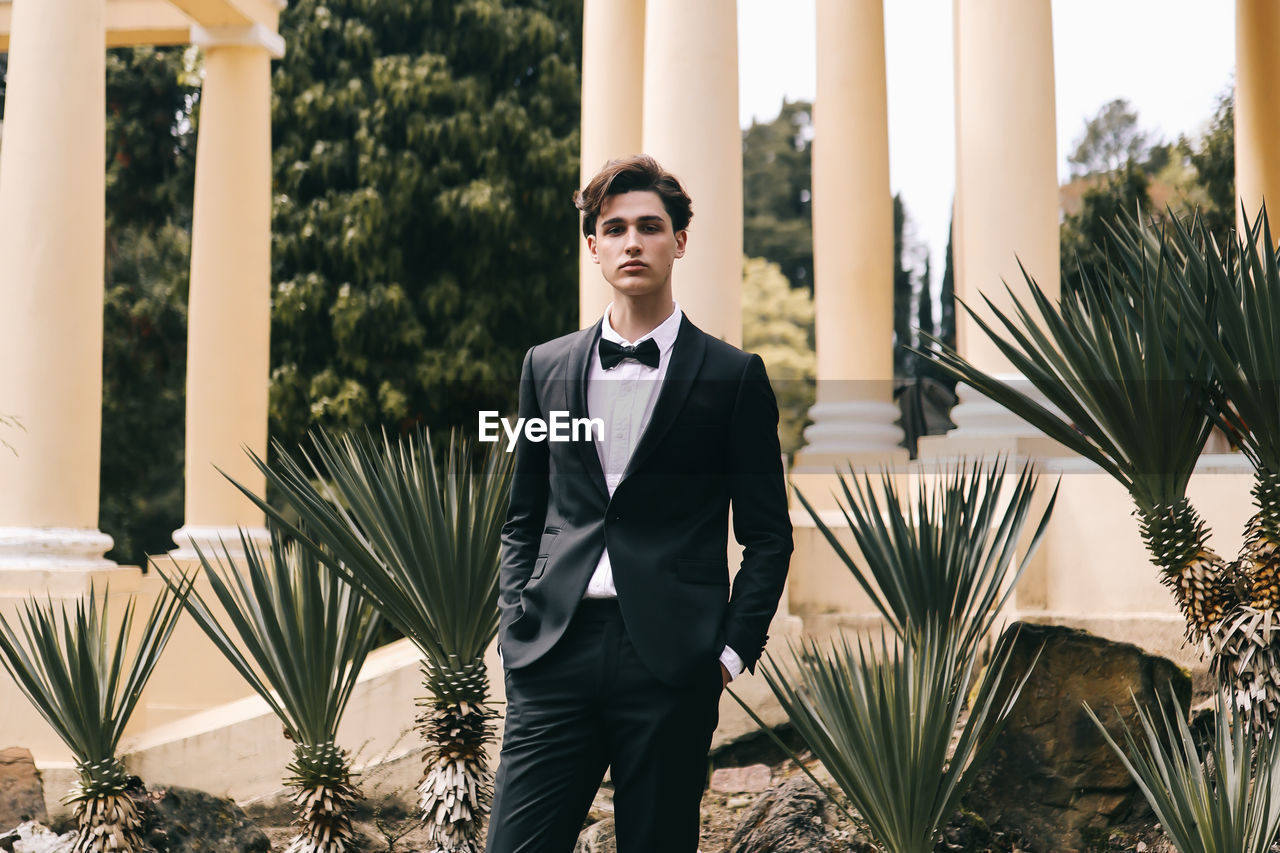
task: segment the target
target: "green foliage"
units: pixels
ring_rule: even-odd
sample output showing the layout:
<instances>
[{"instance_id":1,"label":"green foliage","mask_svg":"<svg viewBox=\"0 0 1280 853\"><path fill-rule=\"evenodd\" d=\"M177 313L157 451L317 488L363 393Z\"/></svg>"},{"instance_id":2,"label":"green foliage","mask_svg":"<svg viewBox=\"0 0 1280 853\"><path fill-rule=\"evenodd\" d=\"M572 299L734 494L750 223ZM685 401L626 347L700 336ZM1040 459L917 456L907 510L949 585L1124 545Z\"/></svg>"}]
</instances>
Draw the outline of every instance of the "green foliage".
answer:
<instances>
[{"instance_id":1,"label":"green foliage","mask_svg":"<svg viewBox=\"0 0 1280 853\"><path fill-rule=\"evenodd\" d=\"M371 604L358 595L334 573L324 568L315 556L273 531L270 553L265 555L242 532L243 568L237 568L231 558L197 552L212 591L226 618L220 621L198 590L186 600L186 608L207 636L281 720L291 740L312 748L335 741L340 721L363 664L377 637L379 618ZM166 581L175 586L182 583L167 576Z\"/></svg>"},{"instance_id":2,"label":"green foliage","mask_svg":"<svg viewBox=\"0 0 1280 853\"><path fill-rule=\"evenodd\" d=\"M1235 225L1234 144L1233 93L1229 88L1220 98L1208 132L1195 141L1184 136L1172 145L1153 144L1153 136L1139 127L1137 114L1123 99L1104 106L1097 116L1089 122L1072 158L1074 179L1067 189L1080 193L1078 210L1068 203L1060 230L1062 291L1078 290L1082 276L1104 277L1107 261L1108 231L1119 216L1148 216L1163 222L1167 208L1175 215L1198 214L1221 244L1226 242Z\"/></svg>"},{"instance_id":3,"label":"green foliage","mask_svg":"<svg viewBox=\"0 0 1280 853\"><path fill-rule=\"evenodd\" d=\"M777 264L794 287L813 288L813 260L811 186L812 104L804 101L784 102L778 117L767 123L754 122L743 134L743 158L744 204L743 243L746 256L764 258Z\"/></svg>"},{"instance_id":4,"label":"green foliage","mask_svg":"<svg viewBox=\"0 0 1280 853\"><path fill-rule=\"evenodd\" d=\"M1174 699L1169 706L1159 702L1159 718L1134 701L1142 731L1136 734L1121 716L1125 748L1121 747L1087 703L1086 710L1139 787L1178 853L1267 853L1280 830L1280 739L1266 727L1252 724L1245 713L1218 694L1210 740L1202 749Z\"/></svg>"},{"instance_id":5,"label":"green foliage","mask_svg":"<svg viewBox=\"0 0 1280 853\"><path fill-rule=\"evenodd\" d=\"M240 485L246 495L308 551L370 599L387 620L420 647L430 672L449 673L475 666L496 634L498 625L497 591L500 537L509 491L512 457L494 443L477 455L472 442L453 437L443 465L436 465L426 432L397 439L334 437L322 429L313 433L311 447L304 455L309 471L278 447L276 465L270 466L255 456L255 462L302 526ZM482 702L485 697L439 697L453 701Z\"/></svg>"},{"instance_id":6,"label":"green foliage","mask_svg":"<svg viewBox=\"0 0 1280 853\"><path fill-rule=\"evenodd\" d=\"M816 358L814 346L814 306L812 297L806 290L791 287L776 263L759 258L745 258L743 275L743 349L760 355L767 367L780 412L779 434L782 451L791 455L804 444L803 429L809 424L808 413L814 402L816 383Z\"/></svg>"},{"instance_id":7,"label":"green foliage","mask_svg":"<svg viewBox=\"0 0 1280 853\"><path fill-rule=\"evenodd\" d=\"M199 93L199 78L189 66L196 59L193 49L141 47L109 50L106 57L107 160L106 165L106 208L109 228L150 225L155 227L173 219L189 228L194 182L195 132L191 119Z\"/></svg>"},{"instance_id":8,"label":"green foliage","mask_svg":"<svg viewBox=\"0 0 1280 853\"><path fill-rule=\"evenodd\" d=\"M1196 172L1208 198L1208 203L1201 207L1200 212L1207 228L1211 233L1220 238L1235 226L1237 209L1235 180L1234 115L1234 87L1229 86L1221 93L1209 127L1196 146L1184 139L1180 142Z\"/></svg>"},{"instance_id":9,"label":"green foliage","mask_svg":"<svg viewBox=\"0 0 1280 853\"><path fill-rule=\"evenodd\" d=\"M961 659L977 654L979 642L989 631L1034 554L1047 527L1056 498L1056 488L1048 500L1029 543L1022 543L1022 532L1032 509L1038 479L1030 467L1023 468L1011 492L1005 495L1006 463L1002 459L989 466L980 461L939 473L932 483L917 481L914 498L905 504L891 473L883 473L878 491L869 476L838 476L844 500L836 499L862 560L855 559L802 493L796 495L823 535L900 640L909 640L924 630L935 640L949 645ZM1022 554L1015 571L1010 572L1020 549Z\"/></svg>"},{"instance_id":10,"label":"green foliage","mask_svg":"<svg viewBox=\"0 0 1280 853\"><path fill-rule=\"evenodd\" d=\"M418 423L436 427L473 422L476 410L513 408L521 355L529 345L575 327L577 275L576 212L570 200L578 175L581 3L570 0L300 0L282 12L280 28L290 48L273 75L274 202L272 360L270 430L283 447L295 448L311 426L342 429L385 426L397 433Z\"/></svg>"},{"instance_id":11,"label":"green foliage","mask_svg":"<svg viewBox=\"0 0 1280 853\"><path fill-rule=\"evenodd\" d=\"M88 598L59 604L30 597L18 615L16 628L0 615L0 661L32 704L74 754L81 769L113 765L119 740L180 615L190 585L179 584L161 592L142 629L131 657L126 658L136 602L131 597L112 641L107 594L91 589Z\"/></svg>"},{"instance_id":12,"label":"green foliage","mask_svg":"<svg viewBox=\"0 0 1280 853\"><path fill-rule=\"evenodd\" d=\"M1256 469L1272 474L1280 473L1280 341L1275 333L1280 315L1280 269L1276 251L1260 248L1275 246L1265 206L1244 239L1219 247L1200 218L1188 225L1175 219L1166 229L1162 249L1169 257L1169 263L1186 272L1173 278L1183 302L1187 336L1203 348L1214 365L1215 381L1209 386L1214 417L1229 432Z\"/></svg>"},{"instance_id":13,"label":"green foliage","mask_svg":"<svg viewBox=\"0 0 1280 853\"><path fill-rule=\"evenodd\" d=\"M198 83L193 71L194 54L179 48L132 48L107 51L106 254L104 305L103 406L99 525L116 540L109 557L125 564L146 565L146 555L171 549L171 533L183 523L183 482L187 299Z\"/></svg>"},{"instance_id":14,"label":"green foliage","mask_svg":"<svg viewBox=\"0 0 1280 853\"><path fill-rule=\"evenodd\" d=\"M927 247L913 237L910 219L900 195L894 195L893 200L894 259L893 275L894 311L894 374L896 379L920 375L923 362L909 349L918 343L916 320L927 315L932 326L931 282Z\"/></svg>"},{"instance_id":15,"label":"green foliage","mask_svg":"<svg viewBox=\"0 0 1280 853\"><path fill-rule=\"evenodd\" d=\"M99 525L116 539L109 557L130 565L146 565L146 555L170 550L172 532L183 524L187 291L190 245L189 231L171 221L157 227L131 226L118 230L104 298L103 409L100 510Z\"/></svg>"},{"instance_id":16,"label":"green foliage","mask_svg":"<svg viewBox=\"0 0 1280 853\"><path fill-rule=\"evenodd\" d=\"M1094 176L1081 195L1079 213L1065 213L1060 231L1061 291L1065 293L1079 292L1083 286L1082 278L1103 275L1108 262L1106 247L1110 244L1109 228L1120 216L1131 216L1148 206L1148 195L1151 179L1146 169L1134 162L1126 162L1121 168L1104 176Z\"/></svg>"},{"instance_id":17,"label":"green foliage","mask_svg":"<svg viewBox=\"0 0 1280 853\"><path fill-rule=\"evenodd\" d=\"M1098 278L1082 268L1080 290L1064 293L1056 305L1024 270L1029 298L1009 294L1014 307L1008 315L984 297L994 321L990 323L964 306L1015 368L1051 403L1052 409L969 363L951 348L930 351L933 358L965 382L1096 464L1124 485L1142 513L1181 503L1193 468L1212 427L1206 413L1213 368L1202 345L1187 335L1178 300L1169 298L1190 267L1173 263L1151 242L1157 239L1132 220L1117 230L1112 261Z\"/></svg>"},{"instance_id":18,"label":"green foliage","mask_svg":"<svg viewBox=\"0 0 1280 853\"><path fill-rule=\"evenodd\" d=\"M1072 174L1076 176L1113 172L1132 162L1144 160L1151 145L1151 135L1139 127L1137 113L1125 99L1116 99L1103 106L1095 117L1085 121L1085 129L1068 161L1072 164Z\"/></svg>"},{"instance_id":19,"label":"green foliage","mask_svg":"<svg viewBox=\"0 0 1280 853\"><path fill-rule=\"evenodd\" d=\"M823 650L811 639L798 648L791 646L784 665L767 653L762 670L770 687L801 739L832 775L852 807L866 821L877 841L890 853L933 853L940 827L954 814L965 791L971 786L1026 681L1026 675L1002 691L1012 642L1001 644L969 708L969 716L960 728L960 716L973 682L976 657L960 655L953 641L925 626L917 641L894 646L883 635L879 647L859 645L855 649L845 637ZM958 726L960 735L950 756L949 750ZM749 707L742 704L757 723L764 725Z\"/></svg>"}]
</instances>

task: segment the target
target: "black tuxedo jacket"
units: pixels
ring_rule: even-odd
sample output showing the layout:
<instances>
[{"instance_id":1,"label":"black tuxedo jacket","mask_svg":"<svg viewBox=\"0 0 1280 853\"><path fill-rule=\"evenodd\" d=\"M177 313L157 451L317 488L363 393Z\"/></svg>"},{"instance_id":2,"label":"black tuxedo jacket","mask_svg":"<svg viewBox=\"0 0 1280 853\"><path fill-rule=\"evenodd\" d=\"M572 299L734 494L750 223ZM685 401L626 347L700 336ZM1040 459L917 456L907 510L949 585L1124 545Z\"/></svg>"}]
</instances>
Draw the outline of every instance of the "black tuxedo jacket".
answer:
<instances>
[{"instance_id":1,"label":"black tuxedo jacket","mask_svg":"<svg viewBox=\"0 0 1280 853\"><path fill-rule=\"evenodd\" d=\"M727 643L752 669L767 640L766 632L781 595L793 546L777 433L778 411L762 360L702 332L684 317L652 415L611 500L594 441L534 442L520 433L507 519L502 532L499 642L506 668L519 669L539 660L564 633L607 544L621 612L632 645L656 677L672 685L688 684L707 673ZM552 411L587 418L586 380L602 328L600 324L533 347L524 358L519 397L519 417L550 420ZM732 504L735 537L744 547L741 567L730 590L727 551L728 516Z\"/></svg>"}]
</instances>

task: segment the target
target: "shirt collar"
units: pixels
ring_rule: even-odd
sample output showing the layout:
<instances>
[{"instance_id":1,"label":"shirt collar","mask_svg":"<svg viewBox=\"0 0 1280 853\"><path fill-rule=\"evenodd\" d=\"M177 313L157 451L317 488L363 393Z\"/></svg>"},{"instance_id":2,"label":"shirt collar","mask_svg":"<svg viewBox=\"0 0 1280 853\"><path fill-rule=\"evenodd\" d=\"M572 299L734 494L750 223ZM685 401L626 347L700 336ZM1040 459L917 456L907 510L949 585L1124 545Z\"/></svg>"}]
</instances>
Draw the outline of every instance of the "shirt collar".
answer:
<instances>
[{"instance_id":1,"label":"shirt collar","mask_svg":"<svg viewBox=\"0 0 1280 853\"><path fill-rule=\"evenodd\" d=\"M612 326L610 322L610 312L614 303L610 302L603 315L601 338L626 346L637 345L647 339L652 338L659 347L659 351L665 354L671 350L676 340L683 315L678 302L674 302L674 307L669 317L651 331L634 342L629 341L622 337Z\"/></svg>"}]
</instances>

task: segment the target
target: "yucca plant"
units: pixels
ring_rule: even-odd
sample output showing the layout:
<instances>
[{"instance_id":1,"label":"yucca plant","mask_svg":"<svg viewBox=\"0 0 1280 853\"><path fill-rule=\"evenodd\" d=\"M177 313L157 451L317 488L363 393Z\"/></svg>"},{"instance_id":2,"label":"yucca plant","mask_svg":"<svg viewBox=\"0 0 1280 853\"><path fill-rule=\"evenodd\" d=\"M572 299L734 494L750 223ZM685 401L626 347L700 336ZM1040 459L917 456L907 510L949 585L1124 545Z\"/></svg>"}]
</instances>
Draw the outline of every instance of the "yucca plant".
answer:
<instances>
[{"instance_id":1,"label":"yucca plant","mask_svg":"<svg viewBox=\"0 0 1280 853\"><path fill-rule=\"evenodd\" d=\"M338 726L366 657L375 644L380 620L372 605L316 559L313 554L284 539L274 528L268 556L241 530L242 571L221 554L208 555L195 546L213 595L225 614L225 625L197 589L186 599L186 608L207 636L282 722L286 735L295 745L287 783L296 789L294 800L299 828L286 853L342 853L353 845L351 812L358 795L353 782L350 755L336 744ZM166 575L171 586L185 583Z\"/></svg>"},{"instance_id":2,"label":"yucca plant","mask_svg":"<svg viewBox=\"0 0 1280 853\"><path fill-rule=\"evenodd\" d=\"M1236 562L1239 603L1208 639L1214 672L1236 691L1236 701L1251 706L1261 718L1273 720L1280 714L1280 627L1274 615L1280 600L1280 275L1265 206L1252 226L1246 225L1245 238L1220 248L1196 223L1190 228L1175 220L1171 226L1171 241L1190 274L1179 280L1190 334L1202 344L1216 371L1211 413L1231 437L1254 466L1253 496L1257 509L1246 525L1243 547Z\"/></svg>"},{"instance_id":3,"label":"yucca plant","mask_svg":"<svg viewBox=\"0 0 1280 853\"><path fill-rule=\"evenodd\" d=\"M905 503L890 473L882 474L878 490L869 475L858 478L850 466L848 479L842 473L838 478L844 500L837 503L861 553L861 562L848 552L803 493L796 495L832 548L900 639L910 631L931 625L935 635L956 635L945 639L962 659L968 657L990 630L1038 546L1048 524L1057 494L1056 488L1048 500L1024 553L1011 574L1023 528L1031 514L1037 482L1033 467L1024 465L1011 492L1006 495L1007 462L1000 458L990 465L979 461L942 470L932 485L918 480L914 494Z\"/></svg>"},{"instance_id":4,"label":"yucca plant","mask_svg":"<svg viewBox=\"0 0 1280 853\"><path fill-rule=\"evenodd\" d=\"M87 598L55 605L51 598L42 603L32 595L16 618L16 628L0 615L0 660L24 694L74 754L79 779L65 801L73 803L77 827L73 853L131 853L143 849L139 833L141 821L135 802L127 791L129 776L116 751L121 737L179 617L190 584L180 583L160 594L142 628L131 656L127 655L136 601L130 597L113 640L109 625L108 590L100 598L92 587Z\"/></svg>"},{"instance_id":5,"label":"yucca plant","mask_svg":"<svg viewBox=\"0 0 1280 853\"><path fill-rule=\"evenodd\" d=\"M493 793L485 749L494 736L495 713L488 706L488 678L483 655L498 631L498 562L511 474L511 457L493 443L485 454L476 454L471 443L452 436L444 463L437 467L426 432L401 439L336 437L318 430L305 456L309 471L277 446L278 464L273 467L254 457L268 484L301 520L306 532L263 499L240 487L264 512L321 561L334 569L371 601L391 624L412 640L422 653L424 682L430 697L418 722L428 747L419 803L430 841L440 851L470 853L481 848L480 830Z\"/></svg>"},{"instance_id":6,"label":"yucca plant","mask_svg":"<svg viewBox=\"0 0 1280 853\"><path fill-rule=\"evenodd\" d=\"M1233 605L1226 562L1207 546L1208 528L1186 497L1186 486L1214 423L1208 414L1214 369L1204 347L1189 334L1175 280L1186 273L1162 242L1139 236L1116 241L1116 260L1101 279L1082 269L1080 289L1055 304L1024 270L1031 305L1010 292L1014 316L1008 315L984 298L1000 329L996 329L968 306L964 307L1010 362L1058 410L1052 411L1016 388L981 370L944 345L924 352L962 381L1009 409L1043 432L1093 462L1125 486L1134 501L1144 541L1186 617L1190 638L1200 641Z\"/></svg>"},{"instance_id":7,"label":"yucca plant","mask_svg":"<svg viewBox=\"0 0 1280 853\"><path fill-rule=\"evenodd\" d=\"M1121 717L1124 745L1123 749L1090 707L1085 707L1150 804L1162 827L1179 853L1269 853L1280 829L1280 739L1268 726L1258 724L1247 711L1238 708L1219 693L1211 738L1202 751L1175 698L1167 707L1161 700L1157 717L1134 701L1142 731L1138 735Z\"/></svg>"},{"instance_id":8,"label":"yucca plant","mask_svg":"<svg viewBox=\"0 0 1280 853\"><path fill-rule=\"evenodd\" d=\"M822 763L887 853L930 853L992 747L1028 676L1024 672L1016 682L1002 686L1013 645L1011 639L1001 643L973 700L952 754L950 750L973 679L977 656L958 653L958 636L929 623L912 633L912 640L900 642L883 635L878 648L840 638L824 649L811 639L790 647L783 667L768 652L762 668L766 681L806 746ZM785 749L789 750L746 704L742 707Z\"/></svg>"},{"instance_id":9,"label":"yucca plant","mask_svg":"<svg viewBox=\"0 0 1280 853\"><path fill-rule=\"evenodd\" d=\"M1054 306L1028 276L1035 314L1014 297L1016 321L988 303L1002 330L974 318L1014 365L1068 417L1057 416L944 347L932 355L959 378L1097 464L1126 486L1135 501L1146 545L1187 618L1189 638L1204 644L1213 671L1261 721L1280 717L1280 629L1274 609L1280 598L1280 345L1280 278L1265 209L1243 237L1219 248L1198 218L1186 224L1174 218L1158 233L1124 217L1113 230L1113 262L1105 283L1084 278L1082 291ZM1210 429L1217 422L1233 437L1254 465L1256 513L1247 526L1245 547L1230 564L1207 547L1209 530L1185 497L1186 483Z\"/></svg>"}]
</instances>

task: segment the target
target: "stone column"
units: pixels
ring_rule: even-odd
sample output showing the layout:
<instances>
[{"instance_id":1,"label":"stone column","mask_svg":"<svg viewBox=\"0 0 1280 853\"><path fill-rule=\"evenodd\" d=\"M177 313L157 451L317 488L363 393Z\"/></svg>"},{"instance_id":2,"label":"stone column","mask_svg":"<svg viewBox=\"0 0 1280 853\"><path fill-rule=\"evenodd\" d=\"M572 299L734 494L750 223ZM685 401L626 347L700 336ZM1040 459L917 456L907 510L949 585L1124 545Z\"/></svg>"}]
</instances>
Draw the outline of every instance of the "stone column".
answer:
<instances>
[{"instance_id":1,"label":"stone column","mask_svg":"<svg viewBox=\"0 0 1280 853\"><path fill-rule=\"evenodd\" d=\"M266 485L243 448L266 458L269 369L271 153L270 124L270 59L283 55L283 39L261 25L209 29L193 28L193 41L205 50L205 78L202 90L194 195L189 312L184 527L174 533L178 557L190 557L192 539L205 548L238 542L237 526L249 528L265 540L262 515L216 468L261 495Z\"/></svg>"},{"instance_id":2,"label":"stone column","mask_svg":"<svg viewBox=\"0 0 1280 853\"><path fill-rule=\"evenodd\" d=\"M105 184L105 0L21 0L12 9L3 153L0 157L0 381L0 415L19 419L20 426L0 426L0 569L72 570L87 571L115 566L103 558L112 541L98 530L101 433Z\"/></svg>"},{"instance_id":3,"label":"stone column","mask_svg":"<svg viewBox=\"0 0 1280 853\"><path fill-rule=\"evenodd\" d=\"M581 188L609 160L641 152L644 68L645 0L585 0L584 9L581 102ZM596 321L612 298L612 290L591 258L580 231L576 234L580 247L580 322L583 327Z\"/></svg>"},{"instance_id":4,"label":"stone column","mask_svg":"<svg viewBox=\"0 0 1280 853\"><path fill-rule=\"evenodd\" d=\"M1276 58L1275 46L1280 40L1280 8L1271 0L1236 0L1236 61L1235 140L1236 184L1238 198L1251 222L1256 218L1264 200L1268 203L1274 238L1280 230L1280 151L1276 148L1280 135L1280 60ZM1241 210L1237 207L1236 218L1240 227Z\"/></svg>"},{"instance_id":5,"label":"stone column","mask_svg":"<svg viewBox=\"0 0 1280 853\"><path fill-rule=\"evenodd\" d=\"M849 459L891 456L906 459L893 391L893 208L890 184L883 9L882 0L817 0L817 85L814 109L813 172L813 217L815 269L815 334L817 354L817 402L811 410L813 424L804 431L808 444L797 456L796 471L829 470Z\"/></svg>"},{"instance_id":6,"label":"stone column","mask_svg":"<svg viewBox=\"0 0 1280 853\"><path fill-rule=\"evenodd\" d=\"M693 322L709 333L736 345L741 343L742 195L741 131L738 124L737 13L735 0L646 0L643 133L644 150L677 175L693 199L693 213L687 255L675 263L674 295Z\"/></svg>"},{"instance_id":7,"label":"stone column","mask_svg":"<svg viewBox=\"0 0 1280 853\"><path fill-rule=\"evenodd\" d=\"M1059 290L1058 188L1056 174L1056 132L1051 0L955 0L956 199L954 240L957 295L990 319L980 294L990 297L1005 312L1012 306L1004 287L1005 282L1021 297L1028 293L1018 260L1054 300ZM951 415L958 427L948 438L1011 439L1041 435L1029 425L974 392L961 388L961 403ZM957 311L958 348L970 361L988 372L1018 381L1010 364L962 308Z\"/></svg>"}]
</instances>

